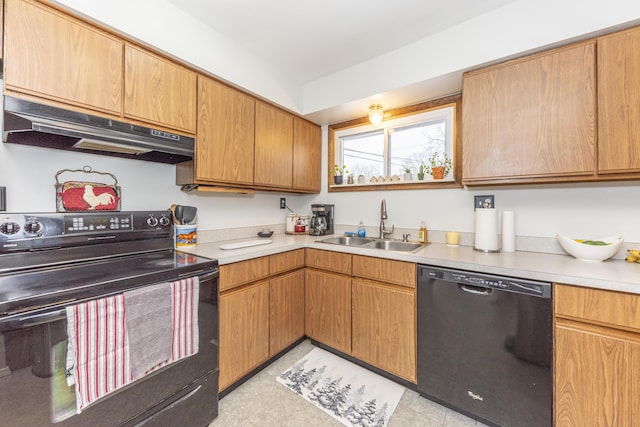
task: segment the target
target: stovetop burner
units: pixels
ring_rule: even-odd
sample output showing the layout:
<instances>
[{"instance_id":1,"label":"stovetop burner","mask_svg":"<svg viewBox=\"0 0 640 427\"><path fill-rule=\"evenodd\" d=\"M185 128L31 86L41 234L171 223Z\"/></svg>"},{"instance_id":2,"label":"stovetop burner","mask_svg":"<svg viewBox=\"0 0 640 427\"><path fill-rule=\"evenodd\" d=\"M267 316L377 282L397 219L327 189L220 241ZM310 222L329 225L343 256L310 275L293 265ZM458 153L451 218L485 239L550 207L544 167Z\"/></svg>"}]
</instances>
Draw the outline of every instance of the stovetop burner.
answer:
<instances>
[{"instance_id":1,"label":"stovetop burner","mask_svg":"<svg viewBox=\"0 0 640 427\"><path fill-rule=\"evenodd\" d=\"M171 211L136 211L136 212L29 214L0 214L0 317L39 307L50 306L65 302L85 299L130 288L204 274L216 270L218 261L174 250L174 228Z\"/></svg>"}]
</instances>

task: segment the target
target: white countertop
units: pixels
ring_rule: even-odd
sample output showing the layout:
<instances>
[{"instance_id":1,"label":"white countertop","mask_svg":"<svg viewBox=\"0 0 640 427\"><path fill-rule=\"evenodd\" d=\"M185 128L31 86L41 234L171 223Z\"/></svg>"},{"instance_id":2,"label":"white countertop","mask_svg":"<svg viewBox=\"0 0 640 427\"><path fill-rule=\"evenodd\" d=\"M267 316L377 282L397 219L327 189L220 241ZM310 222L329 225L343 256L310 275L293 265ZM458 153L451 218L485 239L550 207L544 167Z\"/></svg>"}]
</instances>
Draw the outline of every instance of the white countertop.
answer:
<instances>
[{"instance_id":1,"label":"white countertop","mask_svg":"<svg viewBox=\"0 0 640 427\"><path fill-rule=\"evenodd\" d=\"M256 240L256 237L199 244L194 247L180 250L219 260L221 265L305 247L405 261L444 267L544 281L561 283L640 294L640 264L611 259L603 262L590 262L578 260L569 255L561 255L519 251L510 253L487 253L476 251L470 246L451 247L440 243L432 243L415 253L408 253L317 243L317 241L331 236L320 236L275 234L270 237L272 243L263 245L231 250L220 249L220 245L238 242Z\"/></svg>"}]
</instances>

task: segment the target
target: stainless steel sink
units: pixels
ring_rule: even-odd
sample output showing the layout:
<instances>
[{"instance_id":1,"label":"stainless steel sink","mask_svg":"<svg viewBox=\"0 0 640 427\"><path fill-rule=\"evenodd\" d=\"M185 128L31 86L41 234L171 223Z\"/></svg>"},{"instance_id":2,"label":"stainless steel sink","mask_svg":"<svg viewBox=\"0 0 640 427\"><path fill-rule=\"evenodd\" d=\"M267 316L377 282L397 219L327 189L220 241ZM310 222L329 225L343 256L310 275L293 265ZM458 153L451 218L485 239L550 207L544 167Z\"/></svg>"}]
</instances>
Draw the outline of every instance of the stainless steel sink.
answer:
<instances>
[{"instance_id":1,"label":"stainless steel sink","mask_svg":"<svg viewBox=\"0 0 640 427\"><path fill-rule=\"evenodd\" d=\"M403 242L392 240L385 240L369 238L362 238L346 236L337 236L317 241L323 243L346 246L356 246L365 248L386 250L390 251L413 252L417 251L426 245L415 243Z\"/></svg>"},{"instance_id":2,"label":"stainless steel sink","mask_svg":"<svg viewBox=\"0 0 640 427\"><path fill-rule=\"evenodd\" d=\"M333 237L318 241L322 243L334 244L348 246L362 246L374 242L374 239L363 238L346 236L341 236L337 237Z\"/></svg>"},{"instance_id":3,"label":"stainless steel sink","mask_svg":"<svg viewBox=\"0 0 640 427\"><path fill-rule=\"evenodd\" d=\"M395 241L387 240L378 240L367 244L363 247L395 251L399 251L410 252L422 248L423 244L404 242Z\"/></svg>"}]
</instances>

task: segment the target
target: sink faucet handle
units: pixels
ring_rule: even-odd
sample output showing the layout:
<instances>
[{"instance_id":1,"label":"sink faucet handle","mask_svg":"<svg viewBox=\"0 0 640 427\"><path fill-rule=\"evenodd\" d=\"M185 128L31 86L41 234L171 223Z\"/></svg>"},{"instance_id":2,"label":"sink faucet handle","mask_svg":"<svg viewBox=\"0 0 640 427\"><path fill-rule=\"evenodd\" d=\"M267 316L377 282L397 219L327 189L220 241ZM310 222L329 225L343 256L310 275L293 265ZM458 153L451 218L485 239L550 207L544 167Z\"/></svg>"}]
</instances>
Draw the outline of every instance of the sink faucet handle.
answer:
<instances>
[{"instance_id":1,"label":"sink faucet handle","mask_svg":"<svg viewBox=\"0 0 640 427\"><path fill-rule=\"evenodd\" d=\"M408 242L408 239L410 235L408 232L407 234L403 234L402 237L402 241L404 242Z\"/></svg>"}]
</instances>

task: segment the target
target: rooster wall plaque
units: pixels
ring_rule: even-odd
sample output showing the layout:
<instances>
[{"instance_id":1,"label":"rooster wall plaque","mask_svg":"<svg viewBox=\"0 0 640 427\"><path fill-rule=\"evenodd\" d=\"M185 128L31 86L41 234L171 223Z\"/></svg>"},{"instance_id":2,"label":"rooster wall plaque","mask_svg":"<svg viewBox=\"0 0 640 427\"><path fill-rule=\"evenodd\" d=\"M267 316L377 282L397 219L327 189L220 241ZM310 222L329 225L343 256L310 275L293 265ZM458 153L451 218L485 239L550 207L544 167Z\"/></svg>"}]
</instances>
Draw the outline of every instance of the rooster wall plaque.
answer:
<instances>
[{"instance_id":1,"label":"rooster wall plaque","mask_svg":"<svg viewBox=\"0 0 640 427\"><path fill-rule=\"evenodd\" d=\"M116 177L112 174L104 172L93 171L88 165L81 169L66 169L58 171L55 177L56 183L56 208L57 212L75 211L120 211L121 191L117 183ZM104 175L109 175L114 181L113 185L102 183L79 181L67 181L62 184L59 183L58 176L65 172L80 172Z\"/></svg>"}]
</instances>

